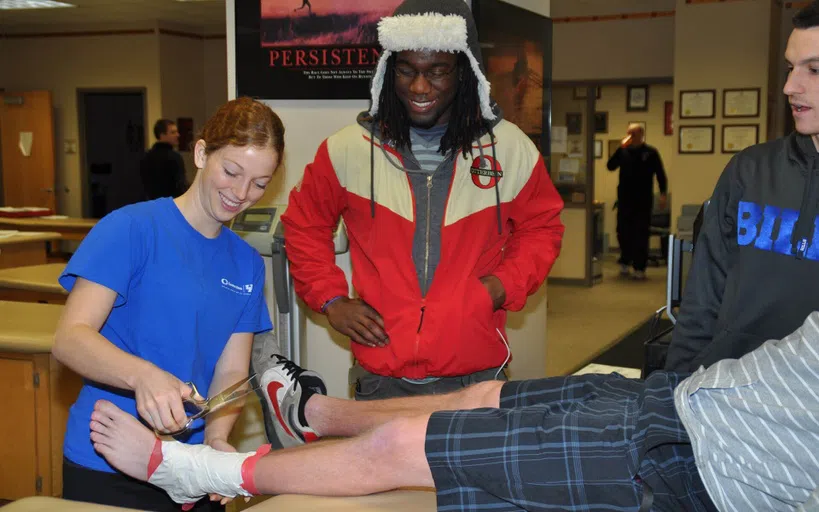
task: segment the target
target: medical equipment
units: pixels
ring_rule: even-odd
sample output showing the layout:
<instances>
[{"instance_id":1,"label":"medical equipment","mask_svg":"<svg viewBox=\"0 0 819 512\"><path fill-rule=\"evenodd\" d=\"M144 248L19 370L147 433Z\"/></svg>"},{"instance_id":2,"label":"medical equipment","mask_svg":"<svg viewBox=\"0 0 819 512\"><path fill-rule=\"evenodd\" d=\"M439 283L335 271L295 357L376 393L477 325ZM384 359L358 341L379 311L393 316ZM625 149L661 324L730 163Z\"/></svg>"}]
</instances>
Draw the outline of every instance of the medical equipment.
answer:
<instances>
[{"instance_id":1,"label":"medical equipment","mask_svg":"<svg viewBox=\"0 0 819 512\"><path fill-rule=\"evenodd\" d=\"M295 293L286 255L284 228L280 219L287 205L273 204L250 208L237 216L231 224L231 229L259 252L265 265L265 278L264 295L274 327L273 331L255 335L253 341L249 374L262 373L272 354L280 354L299 364L303 364L302 349L318 354L326 354L338 349L329 337L323 341L319 335L310 340L303 339L308 321L304 310L300 307ZM269 442L275 446L279 443L274 434L272 420L259 390L259 402L249 403L238 419L232 436L238 449L247 451L254 450L261 444ZM333 242L336 255L347 252L349 243L342 222L334 233Z\"/></svg>"},{"instance_id":2,"label":"medical equipment","mask_svg":"<svg viewBox=\"0 0 819 512\"><path fill-rule=\"evenodd\" d=\"M196 420L204 417L226 405L252 394L255 396L257 390L260 386L258 377L254 374L237 382L211 398L206 399L202 398L193 382L185 382L192 390L191 395L183 399L184 402L191 404L197 411L193 414L189 416L183 427L178 430L169 433L156 431L159 434L175 436L183 433L189 429Z\"/></svg>"},{"instance_id":3,"label":"medical equipment","mask_svg":"<svg viewBox=\"0 0 819 512\"><path fill-rule=\"evenodd\" d=\"M300 365L301 329L302 321L289 270L289 263L286 256L284 229L280 219L287 205L272 205L251 208L236 216L230 228L258 251L263 258L266 268L265 297L274 327L273 332L254 337L252 361L262 361L277 352ZM336 255L348 251L348 238L341 222L334 233L333 242Z\"/></svg>"}]
</instances>

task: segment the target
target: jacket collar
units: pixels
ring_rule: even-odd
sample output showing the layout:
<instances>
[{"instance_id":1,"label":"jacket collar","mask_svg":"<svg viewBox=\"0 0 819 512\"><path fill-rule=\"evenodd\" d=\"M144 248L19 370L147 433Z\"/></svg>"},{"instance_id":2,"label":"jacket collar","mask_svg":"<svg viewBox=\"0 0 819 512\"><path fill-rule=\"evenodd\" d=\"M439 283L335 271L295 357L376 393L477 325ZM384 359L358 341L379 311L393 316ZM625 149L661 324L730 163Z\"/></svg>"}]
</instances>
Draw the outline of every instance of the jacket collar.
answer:
<instances>
[{"instance_id":1,"label":"jacket collar","mask_svg":"<svg viewBox=\"0 0 819 512\"><path fill-rule=\"evenodd\" d=\"M806 171L813 169L815 161L819 155L813 141L811 136L800 134L794 131L788 137L788 142L786 146L788 158L792 161L796 162L800 167Z\"/></svg>"}]
</instances>

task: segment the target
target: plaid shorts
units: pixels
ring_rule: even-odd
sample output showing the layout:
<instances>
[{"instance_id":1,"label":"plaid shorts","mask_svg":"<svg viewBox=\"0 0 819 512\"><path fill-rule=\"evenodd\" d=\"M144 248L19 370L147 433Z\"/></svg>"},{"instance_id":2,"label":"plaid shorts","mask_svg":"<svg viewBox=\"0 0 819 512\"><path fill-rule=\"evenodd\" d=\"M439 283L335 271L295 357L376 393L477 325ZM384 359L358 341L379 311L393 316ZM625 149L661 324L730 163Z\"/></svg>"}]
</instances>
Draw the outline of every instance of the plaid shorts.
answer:
<instances>
[{"instance_id":1,"label":"plaid shorts","mask_svg":"<svg viewBox=\"0 0 819 512\"><path fill-rule=\"evenodd\" d=\"M619 375L584 375L506 383L501 392L500 408L435 412L428 423L425 448L437 491L438 510L548 511L637 511L644 502L644 486L649 487L645 497L653 496L652 511L715 510L699 477L688 437L674 409L673 390L683 377L654 371L645 382L627 379Z\"/></svg>"}]
</instances>

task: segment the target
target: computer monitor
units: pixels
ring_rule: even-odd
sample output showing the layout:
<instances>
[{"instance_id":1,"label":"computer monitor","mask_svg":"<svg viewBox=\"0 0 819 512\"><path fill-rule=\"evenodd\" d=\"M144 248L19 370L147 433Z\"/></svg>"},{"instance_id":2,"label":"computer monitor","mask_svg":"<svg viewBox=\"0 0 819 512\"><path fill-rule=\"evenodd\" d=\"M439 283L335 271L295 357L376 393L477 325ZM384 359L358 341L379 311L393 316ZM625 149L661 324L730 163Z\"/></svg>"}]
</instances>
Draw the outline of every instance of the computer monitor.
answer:
<instances>
[{"instance_id":1,"label":"computer monitor","mask_svg":"<svg viewBox=\"0 0 819 512\"><path fill-rule=\"evenodd\" d=\"M698 219L702 219L711 200L704 202L695 218L691 222L692 230L677 235L669 234L668 253L666 312L672 323L676 323L676 313L682 302L683 290L688 276L688 272L693 255L694 246L699 230Z\"/></svg>"},{"instance_id":2,"label":"computer monitor","mask_svg":"<svg viewBox=\"0 0 819 512\"><path fill-rule=\"evenodd\" d=\"M668 252L668 263L667 282L666 313L673 324L676 323L676 313L682 302L683 289L687 275L687 271L690 264L690 258L693 248L693 242L689 240L685 240L678 238L673 234L669 235Z\"/></svg>"}]
</instances>

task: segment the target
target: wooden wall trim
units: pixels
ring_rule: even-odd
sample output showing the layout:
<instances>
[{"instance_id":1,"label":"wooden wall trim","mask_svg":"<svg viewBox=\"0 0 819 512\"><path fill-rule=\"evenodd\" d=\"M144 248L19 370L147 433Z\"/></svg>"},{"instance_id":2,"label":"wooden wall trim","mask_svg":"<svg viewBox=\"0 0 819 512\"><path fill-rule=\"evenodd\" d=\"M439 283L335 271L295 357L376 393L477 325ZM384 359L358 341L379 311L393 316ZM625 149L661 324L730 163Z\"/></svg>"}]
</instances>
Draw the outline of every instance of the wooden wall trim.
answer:
<instances>
[{"instance_id":1,"label":"wooden wall trim","mask_svg":"<svg viewBox=\"0 0 819 512\"><path fill-rule=\"evenodd\" d=\"M553 23L566 23L589 22L612 21L616 21L638 19L650 19L672 17L675 15L675 11L656 11L629 13L602 15L574 16L569 17L553 18Z\"/></svg>"}]
</instances>

